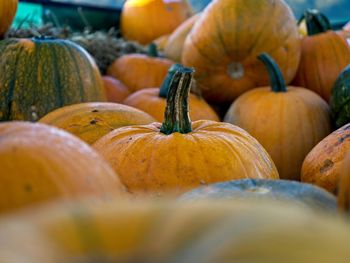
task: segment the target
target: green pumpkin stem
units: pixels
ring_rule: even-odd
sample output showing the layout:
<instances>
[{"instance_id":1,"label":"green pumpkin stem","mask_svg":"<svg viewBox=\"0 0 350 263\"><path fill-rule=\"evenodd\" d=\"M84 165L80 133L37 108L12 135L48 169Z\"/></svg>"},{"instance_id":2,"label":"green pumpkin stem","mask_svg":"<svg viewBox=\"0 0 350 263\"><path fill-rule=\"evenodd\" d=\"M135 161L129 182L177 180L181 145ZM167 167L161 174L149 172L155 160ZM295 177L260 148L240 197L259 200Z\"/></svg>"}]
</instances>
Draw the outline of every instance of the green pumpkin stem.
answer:
<instances>
[{"instance_id":1,"label":"green pumpkin stem","mask_svg":"<svg viewBox=\"0 0 350 263\"><path fill-rule=\"evenodd\" d=\"M184 134L188 133L192 131L192 127L191 122L189 115L189 107L188 100L189 92L191 87L194 70L191 68L187 68L179 65L175 72L174 72L169 84L169 91L167 97L167 104L164 117L164 121L159 131L167 135L177 132Z\"/></svg>"},{"instance_id":2,"label":"green pumpkin stem","mask_svg":"<svg viewBox=\"0 0 350 263\"><path fill-rule=\"evenodd\" d=\"M160 86L159 96L166 99L167 97L167 96L171 81L174 75L177 71L178 69L182 68L182 65L178 64L173 64L168 71L167 75L164 80L161 87Z\"/></svg>"},{"instance_id":3,"label":"green pumpkin stem","mask_svg":"<svg viewBox=\"0 0 350 263\"><path fill-rule=\"evenodd\" d=\"M326 16L315 9L308 9L299 20L298 23L299 24L305 19L307 30L308 36L310 36L318 34L323 33L329 30L333 30L331 24L329 20Z\"/></svg>"},{"instance_id":4,"label":"green pumpkin stem","mask_svg":"<svg viewBox=\"0 0 350 263\"><path fill-rule=\"evenodd\" d=\"M270 80L270 85L273 92L286 92L287 90L283 76L276 62L266 53L263 53L258 56L258 60L262 61L266 68L268 72Z\"/></svg>"},{"instance_id":5,"label":"green pumpkin stem","mask_svg":"<svg viewBox=\"0 0 350 263\"><path fill-rule=\"evenodd\" d=\"M148 53L147 51L148 56L153 57L159 57L158 48L156 44L154 43L150 43L148 46Z\"/></svg>"}]
</instances>

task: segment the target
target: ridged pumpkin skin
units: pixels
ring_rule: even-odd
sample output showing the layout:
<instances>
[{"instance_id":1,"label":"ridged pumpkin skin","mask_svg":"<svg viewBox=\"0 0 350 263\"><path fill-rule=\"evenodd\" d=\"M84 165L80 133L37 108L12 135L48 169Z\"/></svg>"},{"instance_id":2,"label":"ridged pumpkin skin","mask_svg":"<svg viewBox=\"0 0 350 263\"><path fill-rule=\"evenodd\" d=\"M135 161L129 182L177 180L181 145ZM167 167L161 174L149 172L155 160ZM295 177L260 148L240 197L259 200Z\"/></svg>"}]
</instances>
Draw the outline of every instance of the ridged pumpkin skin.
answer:
<instances>
[{"instance_id":1,"label":"ridged pumpkin skin","mask_svg":"<svg viewBox=\"0 0 350 263\"><path fill-rule=\"evenodd\" d=\"M106 96L108 102L121 103L125 100L124 99L130 95L130 92L128 88L120 81L119 80L109 76L103 76L102 78L105 90Z\"/></svg>"},{"instance_id":2,"label":"ridged pumpkin skin","mask_svg":"<svg viewBox=\"0 0 350 263\"><path fill-rule=\"evenodd\" d=\"M142 44L148 44L153 40L165 34L170 33L179 25L192 15L192 11L186 0L127 0L124 5L121 16L121 31L124 37L130 40L135 40Z\"/></svg>"},{"instance_id":3,"label":"ridged pumpkin skin","mask_svg":"<svg viewBox=\"0 0 350 263\"><path fill-rule=\"evenodd\" d=\"M350 150L350 124L347 124L329 135L314 147L306 157L303 163L301 174L301 181L314 184L324 188L332 193L336 194L338 182L340 177L340 170L347 152Z\"/></svg>"},{"instance_id":4,"label":"ridged pumpkin skin","mask_svg":"<svg viewBox=\"0 0 350 263\"><path fill-rule=\"evenodd\" d=\"M56 128L41 124L34 124L26 122L5 122L0 124L0 165L1 169L0 178L0 213L46 201L62 198L69 199L93 194L102 199L117 195L121 196L125 194L124 188L110 166L89 146L68 133Z\"/></svg>"},{"instance_id":5,"label":"ridged pumpkin skin","mask_svg":"<svg viewBox=\"0 0 350 263\"><path fill-rule=\"evenodd\" d=\"M227 182L212 184L207 186L203 186L186 193L180 197L180 201L199 201L204 199L235 200L243 200L256 198L257 199L263 198L267 200L287 200L301 206L333 213L336 211L337 204L335 196L323 189L309 184L286 180L249 179L243 179L241 180L235 180Z\"/></svg>"},{"instance_id":6,"label":"ridged pumpkin skin","mask_svg":"<svg viewBox=\"0 0 350 263\"><path fill-rule=\"evenodd\" d=\"M81 102L98 101L106 101L105 94L100 74L94 62L89 54L79 46L67 40L58 40L38 38L32 39L9 39L0 42L0 121L13 120L28 120L35 121L54 109L64 106Z\"/></svg>"},{"instance_id":7,"label":"ridged pumpkin skin","mask_svg":"<svg viewBox=\"0 0 350 263\"><path fill-rule=\"evenodd\" d=\"M18 0L4 0L0 1L0 37L8 30L15 16L17 8L18 2Z\"/></svg>"},{"instance_id":8,"label":"ridged pumpkin skin","mask_svg":"<svg viewBox=\"0 0 350 263\"><path fill-rule=\"evenodd\" d=\"M336 80L333 86L332 90L332 94L331 98L330 103L331 114L337 128L338 128L350 122L350 64L342 71Z\"/></svg>"},{"instance_id":9,"label":"ridged pumpkin skin","mask_svg":"<svg viewBox=\"0 0 350 263\"><path fill-rule=\"evenodd\" d=\"M307 209L288 202L263 202L255 200L216 202L205 201L193 203L175 202L146 202L120 203L116 204L116 199L106 204L92 204L87 201L68 205L64 204L48 207L15 217L4 219L0 223L0 261L8 263L39 263L88 262L143 262L166 263L192 263L239 262L274 263L347 262L350 256L348 245L350 241L350 235L348 223L336 217L313 212Z\"/></svg>"},{"instance_id":10,"label":"ridged pumpkin skin","mask_svg":"<svg viewBox=\"0 0 350 263\"><path fill-rule=\"evenodd\" d=\"M126 126L135 125L148 124L156 121L155 119L146 113L135 108L120 104L112 103L83 103L74 105L63 107L52 112L44 116L39 122L55 126L73 134L89 144L91 144L114 129Z\"/></svg>"},{"instance_id":11,"label":"ridged pumpkin skin","mask_svg":"<svg viewBox=\"0 0 350 263\"><path fill-rule=\"evenodd\" d=\"M160 88L149 88L137 91L130 95L123 103L130 106L137 108L149 114L155 118L158 122L162 122L164 119L164 113L166 106L166 99L159 96ZM212 108L207 104L205 100L200 98L193 94L189 94L190 113L190 117L192 121L201 120L207 120L220 121L218 116Z\"/></svg>"},{"instance_id":12,"label":"ridged pumpkin skin","mask_svg":"<svg viewBox=\"0 0 350 263\"><path fill-rule=\"evenodd\" d=\"M187 36L189 34L193 27L195 23L199 18L201 14L196 14L182 23L179 27L175 29L173 33L169 36L168 40L164 48L164 56L176 62L181 62L182 52L184 43Z\"/></svg>"},{"instance_id":13,"label":"ridged pumpkin skin","mask_svg":"<svg viewBox=\"0 0 350 263\"><path fill-rule=\"evenodd\" d=\"M164 58L151 57L146 55L140 54L130 54L122 56L116 60L111 64L107 70L107 74L116 78L124 83L129 89L131 93L141 89L153 87L160 87L169 69L174 62L168 59Z\"/></svg>"},{"instance_id":14,"label":"ridged pumpkin skin","mask_svg":"<svg viewBox=\"0 0 350 263\"><path fill-rule=\"evenodd\" d=\"M237 97L249 89L265 86L269 83L263 66L256 58L261 52L268 52L277 62L280 66L287 84L293 79L299 63L300 55L300 38L293 14L289 7L282 0L238 0L234 1L228 0L218 0L212 2L203 12L201 16L186 39L182 55L182 64L196 68L195 77L205 99L210 102L231 102Z\"/></svg>"}]
</instances>

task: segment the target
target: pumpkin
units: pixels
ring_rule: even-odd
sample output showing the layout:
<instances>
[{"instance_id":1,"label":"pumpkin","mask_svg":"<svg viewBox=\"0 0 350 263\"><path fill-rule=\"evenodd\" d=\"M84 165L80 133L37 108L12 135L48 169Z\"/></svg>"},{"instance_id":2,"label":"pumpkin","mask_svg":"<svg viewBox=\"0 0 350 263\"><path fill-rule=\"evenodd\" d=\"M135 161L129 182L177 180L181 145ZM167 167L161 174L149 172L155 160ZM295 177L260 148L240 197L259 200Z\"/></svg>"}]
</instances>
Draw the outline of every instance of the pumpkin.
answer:
<instances>
[{"instance_id":1,"label":"pumpkin","mask_svg":"<svg viewBox=\"0 0 350 263\"><path fill-rule=\"evenodd\" d=\"M127 0L124 4L121 15L121 32L124 37L130 40L135 40L142 44L148 44L153 40L165 34L170 33L181 23L191 16L192 11L186 0L169 0L165 1L161 0Z\"/></svg>"},{"instance_id":2,"label":"pumpkin","mask_svg":"<svg viewBox=\"0 0 350 263\"><path fill-rule=\"evenodd\" d=\"M268 85L268 78L264 75L265 70L256 57L263 52L267 52L278 62L287 84L293 79L299 63L300 53L300 39L293 13L283 0L238 0L234 1L228 0L218 0L212 2L203 12L186 39L182 54L182 64L196 68L196 79L205 99L211 103L229 103L246 91L253 88Z\"/></svg>"},{"instance_id":3,"label":"pumpkin","mask_svg":"<svg viewBox=\"0 0 350 263\"><path fill-rule=\"evenodd\" d=\"M79 46L67 40L63 40L42 38L35 38L31 39L9 39L0 42L0 121L13 120L28 120L35 121L54 109L67 105L81 102L98 101L105 101L105 94L100 74L90 55L83 49Z\"/></svg>"},{"instance_id":4,"label":"pumpkin","mask_svg":"<svg viewBox=\"0 0 350 263\"><path fill-rule=\"evenodd\" d=\"M350 152L347 152L343 161L342 162L339 173L338 192L338 205L339 209L345 211L349 212L350 210L350 158Z\"/></svg>"},{"instance_id":5,"label":"pumpkin","mask_svg":"<svg viewBox=\"0 0 350 263\"><path fill-rule=\"evenodd\" d=\"M95 195L102 199L108 198L114 195L124 196L125 191L117 176L109 165L91 148L80 140L62 130L42 124L34 124L27 122L2 122L0 126L0 164L1 168L0 179L0 214L8 211L42 202L60 198L70 199L90 195Z\"/></svg>"},{"instance_id":6,"label":"pumpkin","mask_svg":"<svg viewBox=\"0 0 350 263\"><path fill-rule=\"evenodd\" d=\"M43 117L39 122L55 126L65 130L73 134L89 144L91 144L109 132L117 128L125 126L147 124L154 122L156 120L146 113L132 107L120 104L112 103L82 103L63 107L51 112Z\"/></svg>"},{"instance_id":7,"label":"pumpkin","mask_svg":"<svg viewBox=\"0 0 350 263\"><path fill-rule=\"evenodd\" d=\"M322 187L335 194L337 193L337 187L340 176L340 168L344 160L346 154L350 149L350 124L347 124L330 134L315 146L306 157L303 163L301 173L301 181Z\"/></svg>"},{"instance_id":8,"label":"pumpkin","mask_svg":"<svg viewBox=\"0 0 350 263\"><path fill-rule=\"evenodd\" d=\"M317 10L308 10L305 14L305 19L307 26L308 35L302 39L302 52L300 64L296 76L292 83L295 85L305 87L316 92L328 102L329 102L333 85L336 79L341 72L350 62L350 48L344 38L330 29L330 24Z\"/></svg>"},{"instance_id":9,"label":"pumpkin","mask_svg":"<svg viewBox=\"0 0 350 263\"><path fill-rule=\"evenodd\" d=\"M331 132L331 126L329 110L327 103L319 96L315 93L307 89L290 86L286 87L282 74L274 60L265 53L259 56L269 72L270 82L270 87L263 87L249 91L239 97L232 105L225 116L224 121L234 124L242 128L258 140L271 156L279 172L280 178L287 179L299 180L301 168L304 158L314 146Z\"/></svg>"},{"instance_id":10,"label":"pumpkin","mask_svg":"<svg viewBox=\"0 0 350 263\"><path fill-rule=\"evenodd\" d=\"M55 204L4 219L0 223L0 261L11 263L26 262L30 263L93 262L136 262L173 263L184 262L188 263L241 262L272 263L285 262L289 263L332 262L346 262L350 256L348 245L350 241L350 232L348 223L338 217L315 212L288 202L272 202L253 200L237 200L217 202L205 201L192 203L178 202L129 202L117 203L113 200L103 204L92 204L88 201L69 204Z\"/></svg>"},{"instance_id":11,"label":"pumpkin","mask_svg":"<svg viewBox=\"0 0 350 263\"><path fill-rule=\"evenodd\" d=\"M168 41L170 34L167 34L163 35L152 41L157 47L158 50L163 51Z\"/></svg>"},{"instance_id":12,"label":"pumpkin","mask_svg":"<svg viewBox=\"0 0 350 263\"><path fill-rule=\"evenodd\" d=\"M201 14L196 14L182 23L169 37L167 42L164 48L164 55L168 58L172 60L177 62L181 62L181 59L183 47L185 40L187 36L192 29L195 23L199 18Z\"/></svg>"},{"instance_id":13,"label":"pumpkin","mask_svg":"<svg viewBox=\"0 0 350 263\"><path fill-rule=\"evenodd\" d=\"M131 93L141 89L152 87L160 87L169 69L173 65L173 61L165 58L159 58L157 52L156 47L153 43L150 47L149 55L141 54L132 54L124 55L115 60L107 69L107 74L119 80L125 84L129 89Z\"/></svg>"},{"instance_id":14,"label":"pumpkin","mask_svg":"<svg viewBox=\"0 0 350 263\"><path fill-rule=\"evenodd\" d=\"M18 2L18 0L2 0L4 1L0 1L0 37L7 31L11 24L15 16L17 8Z\"/></svg>"},{"instance_id":15,"label":"pumpkin","mask_svg":"<svg viewBox=\"0 0 350 263\"><path fill-rule=\"evenodd\" d=\"M332 118L335 122L335 126L338 128L350 122L350 64L341 73L336 80L333 86L332 90L332 94L330 102L330 106Z\"/></svg>"},{"instance_id":16,"label":"pumpkin","mask_svg":"<svg viewBox=\"0 0 350 263\"><path fill-rule=\"evenodd\" d=\"M108 76L103 76L102 78L106 94L107 100L109 102L122 103L124 99L130 95L130 92L126 86L120 81L112 77Z\"/></svg>"},{"instance_id":17,"label":"pumpkin","mask_svg":"<svg viewBox=\"0 0 350 263\"><path fill-rule=\"evenodd\" d=\"M214 182L243 178L263 178L278 179L278 173L270 157L259 143L245 131L233 125L218 122L203 120L191 122L188 113L188 95L192 80L193 70L179 66L174 74L170 83L164 120L163 124L159 123L121 128L113 131L101 138L93 144L94 148L110 163L118 174L130 193L137 195L144 194L151 197L166 195L176 195L199 185Z\"/></svg>"},{"instance_id":18,"label":"pumpkin","mask_svg":"<svg viewBox=\"0 0 350 263\"><path fill-rule=\"evenodd\" d=\"M162 122L164 119L164 113L166 106L166 99L170 85L169 84L173 76L176 72L177 67L178 68L182 66L178 64L174 64L169 70L168 74L163 83L161 88L149 88L140 90L130 95L124 102L124 104L137 108L149 114L154 117L157 121ZM212 108L205 102L205 100L190 93L189 98L189 102L191 110L190 114L191 120L200 120L204 119L209 120L219 121L219 118Z\"/></svg>"},{"instance_id":19,"label":"pumpkin","mask_svg":"<svg viewBox=\"0 0 350 263\"><path fill-rule=\"evenodd\" d=\"M335 213L337 205L335 196L323 189L309 184L286 180L249 179L242 179L225 182L212 184L195 189L186 193L180 197L180 201L199 201L205 199L217 199L221 200L248 199L254 198L261 199L288 200L298 205L308 207L311 209L321 210Z\"/></svg>"}]
</instances>

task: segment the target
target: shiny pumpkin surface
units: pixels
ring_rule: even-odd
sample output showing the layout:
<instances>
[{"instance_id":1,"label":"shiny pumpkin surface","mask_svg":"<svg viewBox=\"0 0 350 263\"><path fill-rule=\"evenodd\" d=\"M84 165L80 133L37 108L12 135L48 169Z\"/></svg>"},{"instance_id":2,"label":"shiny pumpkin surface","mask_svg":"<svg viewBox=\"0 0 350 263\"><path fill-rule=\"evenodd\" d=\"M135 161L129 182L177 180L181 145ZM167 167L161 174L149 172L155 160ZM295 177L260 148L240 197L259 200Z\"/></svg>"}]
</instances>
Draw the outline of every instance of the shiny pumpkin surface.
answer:
<instances>
[{"instance_id":1,"label":"shiny pumpkin surface","mask_svg":"<svg viewBox=\"0 0 350 263\"><path fill-rule=\"evenodd\" d=\"M2 36L9 28L15 16L17 8L18 2L18 0L3 0L1 1L0 2L0 36Z\"/></svg>"},{"instance_id":2,"label":"shiny pumpkin surface","mask_svg":"<svg viewBox=\"0 0 350 263\"><path fill-rule=\"evenodd\" d=\"M130 92L126 86L120 81L112 77L108 76L103 76L102 78L105 90L106 96L108 102L121 103L122 103L124 99L130 95Z\"/></svg>"},{"instance_id":3,"label":"shiny pumpkin surface","mask_svg":"<svg viewBox=\"0 0 350 263\"><path fill-rule=\"evenodd\" d=\"M340 175L340 170L343 164L345 156L350 149L350 124L347 124L329 135L314 147L306 157L303 163L301 177L301 181L314 184L324 188L329 191L336 194Z\"/></svg>"},{"instance_id":4,"label":"shiny pumpkin surface","mask_svg":"<svg viewBox=\"0 0 350 263\"><path fill-rule=\"evenodd\" d=\"M237 97L249 89L268 85L268 76L264 77L264 68L256 57L263 52L269 53L279 64L287 83L293 79L299 63L300 55L300 38L293 14L289 7L282 0L238 0L234 1L228 0L218 0L213 2L206 8L186 39L182 55L182 61L186 66L190 66L196 69L195 77L204 96L209 102L231 102Z\"/></svg>"},{"instance_id":5,"label":"shiny pumpkin surface","mask_svg":"<svg viewBox=\"0 0 350 263\"><path fill-rule=\"evenodd\" d=\"M328 31L327 32L305 37L302 40L302 52L300 64L297 73L293 82L294 85L305 87L316 92L328 102L330 99L333 85L339 75L350 62L350 48L345 39L334 31Z\"/></svg>"},{"instance_id":6,"label":"shiny pumpkin surface","mask_svg":"<svg viewBox=\"0 0 350 263\"><path fill-rule=\"evenodd\" d=\"M327 103L315 93L304 88L288 87L286 92L274 92L268 87L251 90L239 97L232 105L228 111L224 119L227 122L232 123L244 129L261 143L273 159L281 178L299 180L300 178L301 167L304 159L314 146L331 132L330 112Z\"/></svg>"},{"instance_id":7,"label":"shiny pumpkin surface","mask_svg":"<svg viewBox=\"0 0 350 263\"><path fill-rule=\"evenodd\" d=\"M149 88L140 90L130 95L124 102L124 104L137 108L149 114L154 117L157 121L162 122L164 119L164 113L166 106L166 99L159 96L159 88ZM190 113L190 117L192 121L201 120L208 120L219 121L219 118L213 109L206 103L204 99L199 98L195 95L191 94L189 95Z\"/></svg>"},{"instance_id":8,"label":"shiny pumpkin surface","mask_svg":"<svg viewBox=\"0 0 350 263\"><path fill-rule=\"evenodd\" d=\"M170 202L147 202L119 203L115 206L116 200L105 204L92 204L88 201L70 204L62 204L35 210L30 213L3 219L0 223L0 261L12 263L26 262L30 263L95 262L104 263L139 262L172 263L182 262L190 263L241 262L274 263L346 262L350 256L348 245L350 241L349 224L336 216L331 217L321 213L316 213L288 202L265 202L254 200L247 201L215 202L204 201L196 203Z\"/></svg>"},{"instance_id":9,"label":"shiny pumpkin surface","mask_svg":"<svg viewBox=\"0 0 350 263\"><path fill-rule=\"evenodd\" d=\"M126 126L135 125L148 124L153 122L156 120L146 113L135 108L120 104L114 103L83 103L64 107L56 110L43 117L39 122L55 126L65 130L77 136L81 139L89 144L91 144L109 132L117 128Z\"/></svg>"},{"instance_id":10,"label":"shiny pumpkin surface","mask_svg":"<svg viewBox=\"0 0 350 263\"><path fill-rule=\"evenodd\" d=\"M245 178L263 178L278 179L278 173L275 166L269 156L260 144L244 130L230 124L202 120L192 122L193 131L187 134L175 133L167 135L160 132L160 123L155 123L143 126L124 127L111 132L97 141L93 146L111 165L119 175L122 181L127 187L129 192L137 194L142 193L153 196L162 195L166 193L179 194L197 186L214 182Z\"/></svg>"},{"instance_id":11,"label":"shiny pumpkin surface","mask_svg":"<svg viewBox=\"0 0 350 263\"><path fill-rule=\"evenodd\" d=\"M67 105L81 102L98 101L105 101L105 94L100 74L91 56L83 49L79 46L67 40L58 40L42 38L35 38L31 39L10 39L0 42L0 121L13 120L26 120L35 121L54 109Z\"/></svg>"},{"instance_id":12,"label":"shiny pumpkin surface","mask_svg":"<svg viewBox=\"0 0 350 263\"><path fill-rule=\"evenodd\" d=\"M35 124L24 122L5 122L0 124L0 164L1 168L0 179L0 213L41 202L61 198L69 199L86 195L95 195L102 199L110 197L112 195L124 195L124 188L110 166L91 148L86 144L70 134L56 128L41 124Z\"/></svg>"},{"instance_id":13,"label":"shiny pumpkin surface","mask_svg":"<svg viewBox=\"0 0 350 263\"><path fill-rule=\"evenodd\" d=\"M113 76L121 81L128 87L131 92L134 92L141 89L153 87L160 87L169 69L173 63L171 60L163 58L151 57L146 55L140 54L131 54L129 55L125 55L119 58L112 63L109 67L107 71L107 75Z\"/></svg>"},{"instance_id":14,"label":"shiny pumpkin surface","mask_svg":"<svg viewBox=\"0 0 350 263\"><path fill-rule=\"evenodd\" d=\"M190 17L192 12L190 7L186 0L128 0L124 3L121 18L121 31L124 37L128 39L137 41L142 44L148 44L153 40L165 34L170 33L179 25L189 17Z\"/></svg>"}]
</instances>

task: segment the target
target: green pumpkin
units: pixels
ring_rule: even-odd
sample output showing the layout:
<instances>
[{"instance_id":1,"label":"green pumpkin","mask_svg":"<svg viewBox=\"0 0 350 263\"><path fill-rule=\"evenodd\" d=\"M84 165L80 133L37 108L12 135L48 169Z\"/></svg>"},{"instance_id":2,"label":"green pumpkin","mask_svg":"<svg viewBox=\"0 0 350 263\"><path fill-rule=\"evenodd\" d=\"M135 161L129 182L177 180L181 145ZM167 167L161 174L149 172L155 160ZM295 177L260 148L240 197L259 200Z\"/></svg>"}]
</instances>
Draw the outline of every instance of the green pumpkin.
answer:
<instances>
[{"instance_id":1,"label":"green pumpkin","mask_svg":"<svg viewBox=\"0 0 350 263\"><path fill-rule=\"evenodd\" d=\"M0 42L0 121L17 120L26 120L35 121L54 109L67 105L83 102L105 101L106 100L100 73L91 57L84 49L70 41L44 38L43 37L30 39L9 39Z\"/></svg>"},{"instance_id":2,"label":"green pumpkin","mask_svg":"<svg viewBox=\"0 0 350 263\"><path fill-rule=\"evenodd\" d=\"M350 64L344 70L337 78L332 90L332 94L330 102L331 115L335 123L336 128L339 128L346 124L350 122Z\"/></svg>"}]
</instances>

